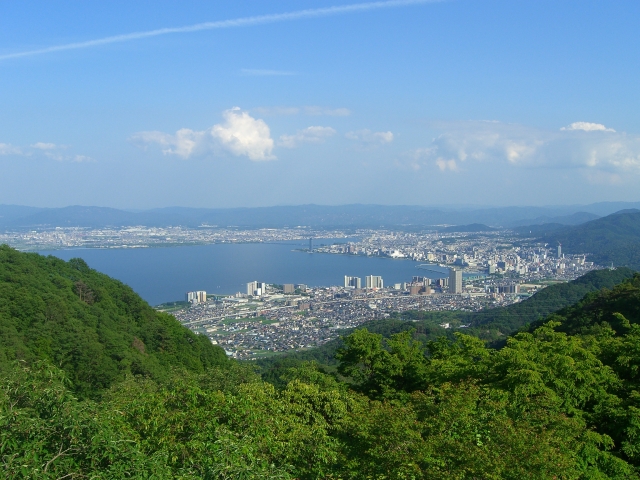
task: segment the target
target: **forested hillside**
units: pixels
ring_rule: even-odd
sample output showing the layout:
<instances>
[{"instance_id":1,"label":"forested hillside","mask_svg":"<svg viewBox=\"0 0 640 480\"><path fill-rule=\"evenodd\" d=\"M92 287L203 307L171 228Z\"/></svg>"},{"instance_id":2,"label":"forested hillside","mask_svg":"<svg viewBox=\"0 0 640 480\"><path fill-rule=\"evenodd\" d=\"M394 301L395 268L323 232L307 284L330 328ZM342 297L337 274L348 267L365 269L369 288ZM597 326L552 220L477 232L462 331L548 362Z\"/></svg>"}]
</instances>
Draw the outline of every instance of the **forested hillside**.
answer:
<instances>
[{"instance_id":1,"label":"forested hillside","mask_svg":"<svg viewBox=\"0 0 640 480\"><path fill-rule=\"evenodd\" d=\"M217 358L220 351L204 343L167 316L157 315L127 287L87 268L85 264L21 253L2 247L1 266L3 369L0 373L0 471L6 478L51 479L71 478L292 479L638 479L640 469L640 275L594 293L509 339L501 349L488 348L483 340L459 332L423 342L434 332L406 330L386 338L363 328L349 334L336 354L338 375L327 374L312 361L279 370L276 382L264 382L250 364ZM83 362L92 367L115 362L117 372L104 383L78 379L92 378ZM56 304L57 317L46 306ZM396 318L397 324L414 325Z\"/></svg>"},{"instance_id":2,"label":"forested hillside","mask_svg":"<svg viewBox=\"0 0 640 480\"><path fill-rule=\"evenodd\" d=\"M80 258L65 262L52 256L46 257L35 254L20 253L6 246L0 246L0 372L7 370L13 360L20 360L30 364L38 360L44 360L63 369L76 394L93 395L132 374L147 375L160 378L167 375L169 366L180 366L195 372L202 372L208 367L227 362L224 350L211 344L207 338L198 336L183 327L171 316L156 312L127 286L91 269Z\"/></svg>"},{"instance_id":3,"label":"forested hillside","mask_svg":"<svg viewBox=\"0 0 640 480\"><path fill-rule=\"evenodd\" d=\"M624 266L635 269L640 271L640 210L626 210L573 227L566 227L541 235L540 240L556 245L559 241L565 253L589 253L588 260L601 265L608 265L612 263L616 266Z\"/></svg>"}]
</instances>

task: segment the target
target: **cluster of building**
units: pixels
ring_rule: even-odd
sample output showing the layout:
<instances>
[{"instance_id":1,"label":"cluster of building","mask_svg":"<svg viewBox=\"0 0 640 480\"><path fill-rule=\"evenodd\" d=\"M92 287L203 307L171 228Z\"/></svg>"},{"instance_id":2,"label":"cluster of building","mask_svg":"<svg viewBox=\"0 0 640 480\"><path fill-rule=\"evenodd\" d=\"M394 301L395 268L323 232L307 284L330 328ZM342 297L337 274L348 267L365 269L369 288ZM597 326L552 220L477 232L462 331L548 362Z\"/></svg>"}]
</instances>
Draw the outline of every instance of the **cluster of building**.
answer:
<instances>
[{"instance_id":1,"label":"cluster of building","mask_svg":"<svg viewBox=\"0 0 640 480\"><path fill-rule=\"evenodd\" d=\"M74 248L144 248L158 246L189 245L223 243L251 243L305 240L312 237L321 238L344 238L346 233L336 230L317 230L304 227L296 228L271 228L255 229L221 228L209 226L195 228L179 227L157 227L135 226L136 227L104 228L59 227L25 231L21 230L0 232L0 244L7 244L19 250L29 251Z\"/></svg>"},{"instance_id":2,"label":"cluster of building","mask_svg":"<svg viewBox=\"0 0 640 480\"><path fill-rule=\"evenodd\" d=\"M446 291L453 294L461 294L463 291L463 281L462 270L457 268L451 268L447 277L431 278L420 276L414 276L411 283L405 283L395 284L390 288L407 292L412 295L423 294L431 294L437 288L442 292ZM378 290L384 288L384 282L381 276L370 275L365 277L365 288L368 290ZM360 277L344 276L344 288L348 289L352 288L357 292L362 289L362 282Z\"/></svg>"},{"instance_id":3,"label":"cluster of building","mask_svg":"<svg viewBox=\"0 0 640 480\"><path fill-rule=\"evenodd\" d=\"M546 286L544 282L528 280L520 276L463 274L463 267L451 266L445 275L433 271L429 276L415 276L408 282L385 286L382 276L370 275L365 278L364 286L361 277L344 276L343 286L309 288L303 284L274 285L256 281L247 283L246 292L238 292L234 295L208 297L204 291L188 292L187 297L191 307L173 313L186 326L201 334L207 335L212 342L223 347L229 355L239 358L255 358L275 352L319 346L339 335L342 331L378 318L385 318L393 313L411 310L444 311L478 311L482 309L508 305L520 301ZM559 250L559 264L571 265L573 278L591 267L575 259L566 259ZM519 255L508 252L500 255L503 271L508 272L510 266L518 264ZM523 250L522 255L532 261L544 259L544 252ZM444 328L465 328L456 322L440 325Z\"/></svg>"},{"instance_id":4,"label":"cluster of building","mask_svg":"<svg viewBox=\"0 0 640 480\"><path fill-rule=\"evenodd\" d=\"M346 329L353 328L375 319L389 317L392 313L410 310L457 311L476 311L488 305L492 301L479 292L470 292L464 295L457 295L445 293L414 294L396 287L364 289L337 287L296 288L297 293L285 294L280 286L267 285L266 292L259 296L238 293L232 296L208 297L206 302L192 304L187 308L173 313L182 324L201 334L207 335L212 342L224 348L229 355L238 358L258 358L263 355L281 351L319 346L341 334Z\"/></svg>"},{"instance_id":5,"label":"cluster of building","mask_svg":"<svg viewBox=\"0 0 640 480\"><path fill-rule=\"evenodd\" d=\"M197 304L206 303L207 299L206 291L193 291L191 292L187 292L185 295L185 301L192 304Z\"/></svg>"},{"instance_id":6,"label":"cluster of building","mask_svg":"<svg viewBox=\"0 0 640 480\"><path fill-rule=\"evenodd\" d=\"M431 265L464 270L468 274L476 274L499 275L527 280L555 279L560 280L569 280L587 272L595 267L592 262L588 262L585 254L573 255L566 255L562 253L561 245L552 246L523 238L508 230L466 233L451 233L423 232L419 233L378 230L358 231L361 240L356 242L342 243L317 247L313 251L318 253L353 255L379 256L397 259L410 259L423 263L426 270ZM459 292L459 280L457 280L453 292Z\"/></svg>"},{"instance_id":7,"label":"cluster of building","mask_svg":"<svg viewBox=\"0 0 640 480\"><path fill-rule=\"evenodd\" d=\"M365 287L368 289L380 289L384 288L384 283L382 277L378 276L371 275L365 277ZM350 288L361 289L362 285L361 278L357 277L345 276L344 279L344 288Z\"/></svg>"}]
</instances>

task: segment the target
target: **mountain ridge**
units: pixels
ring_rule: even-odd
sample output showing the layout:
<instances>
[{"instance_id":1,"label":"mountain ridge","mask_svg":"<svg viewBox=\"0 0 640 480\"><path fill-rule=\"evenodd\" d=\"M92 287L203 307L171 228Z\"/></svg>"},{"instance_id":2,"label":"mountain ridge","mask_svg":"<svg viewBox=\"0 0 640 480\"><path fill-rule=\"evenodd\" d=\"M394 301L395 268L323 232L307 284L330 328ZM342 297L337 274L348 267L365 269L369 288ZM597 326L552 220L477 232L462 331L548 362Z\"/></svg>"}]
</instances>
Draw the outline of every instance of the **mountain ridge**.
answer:
<instances>
[{"instance_id":1,"label":"mountain ridge","mask_svg":"<svg viewBox=\"0 0 640 480\"><path fill-rule=\"evenodd\" d=\"M439 206L350 204L335 206L309 204L305 205L257 207L217 208L166 207L139 211L131 211L107 207L82 206L78 205L58 208L29 207L14 205L0 205L0 228L9 229L67 227L86 227L167 226L197 227L202 225L231 226L250 228L295 226L352 228L365 227L388 227L446 225L464 225L479 223L494 227L517 227L529 221L574 224L604 212L610 213L627 208L640 207L640 202L615 203L580 206L517 207L483 207L479 208Z\"/></svg>"}]
</instances>

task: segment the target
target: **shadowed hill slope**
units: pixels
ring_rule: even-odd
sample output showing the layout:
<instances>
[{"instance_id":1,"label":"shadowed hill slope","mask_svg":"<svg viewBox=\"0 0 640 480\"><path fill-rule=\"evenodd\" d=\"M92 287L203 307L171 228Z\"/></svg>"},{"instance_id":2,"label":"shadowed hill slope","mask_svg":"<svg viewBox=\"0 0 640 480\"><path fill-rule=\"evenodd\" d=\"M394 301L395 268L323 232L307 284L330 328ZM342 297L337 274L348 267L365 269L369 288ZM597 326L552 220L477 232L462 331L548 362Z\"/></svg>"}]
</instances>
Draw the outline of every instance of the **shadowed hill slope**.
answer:
<instances>
[{"instance_id":1,"label":"shadowed hill slope","mask_svg":"<svg viewBox=\"0 0 640 480\"><path fill-rule=\"evenodd\" d=\"M224 364L228 361L223 350L211 344L206 337L196 335L182 326L171 316L155 311L130 288L120 282L89 268L82 259L72 259L68 263L56 258L18 252L6 246L0 246L0 370L5 369L11 361L20 360L30 363L39 360L46 360L65 370L77 393L83 395L95 393L122 379L129 373L160 378L167 374L171 366L180 366L195 372L201 372L210 366Z\"/></svg>"}]
</instances>

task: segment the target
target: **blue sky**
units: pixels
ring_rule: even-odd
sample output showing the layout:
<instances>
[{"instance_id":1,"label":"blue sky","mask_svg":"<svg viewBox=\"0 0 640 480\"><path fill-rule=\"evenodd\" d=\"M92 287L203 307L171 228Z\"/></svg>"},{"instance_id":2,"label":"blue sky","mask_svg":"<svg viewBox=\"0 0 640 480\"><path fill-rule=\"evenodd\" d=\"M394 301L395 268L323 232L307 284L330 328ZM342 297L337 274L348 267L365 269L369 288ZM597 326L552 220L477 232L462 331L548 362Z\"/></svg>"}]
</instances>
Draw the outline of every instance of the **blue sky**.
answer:
<instances>
[{"instance_id":1,"label":"blue sky","mask_svg":"<svg viewBox=\"0 0 640 480\"><path fill-rule=\"evenodd\" d=\"M42 206L97 205L125 208L148 208L174 205L208 207L362 203L435 205L444 204L517 205L575 204L609 200L640 201L640 88L640 42L637 32L640 4L636 1L459 0L436 2L381 2L327 15L327 7L357 4L349 1L177 2L131 1L124 2L34 1L0 2L0 203ZM224 28L211 28L31 54L37 51L114 36L259 16ZM263 15L294 14L265 21Z\"/></svg>"}]
</instances>

